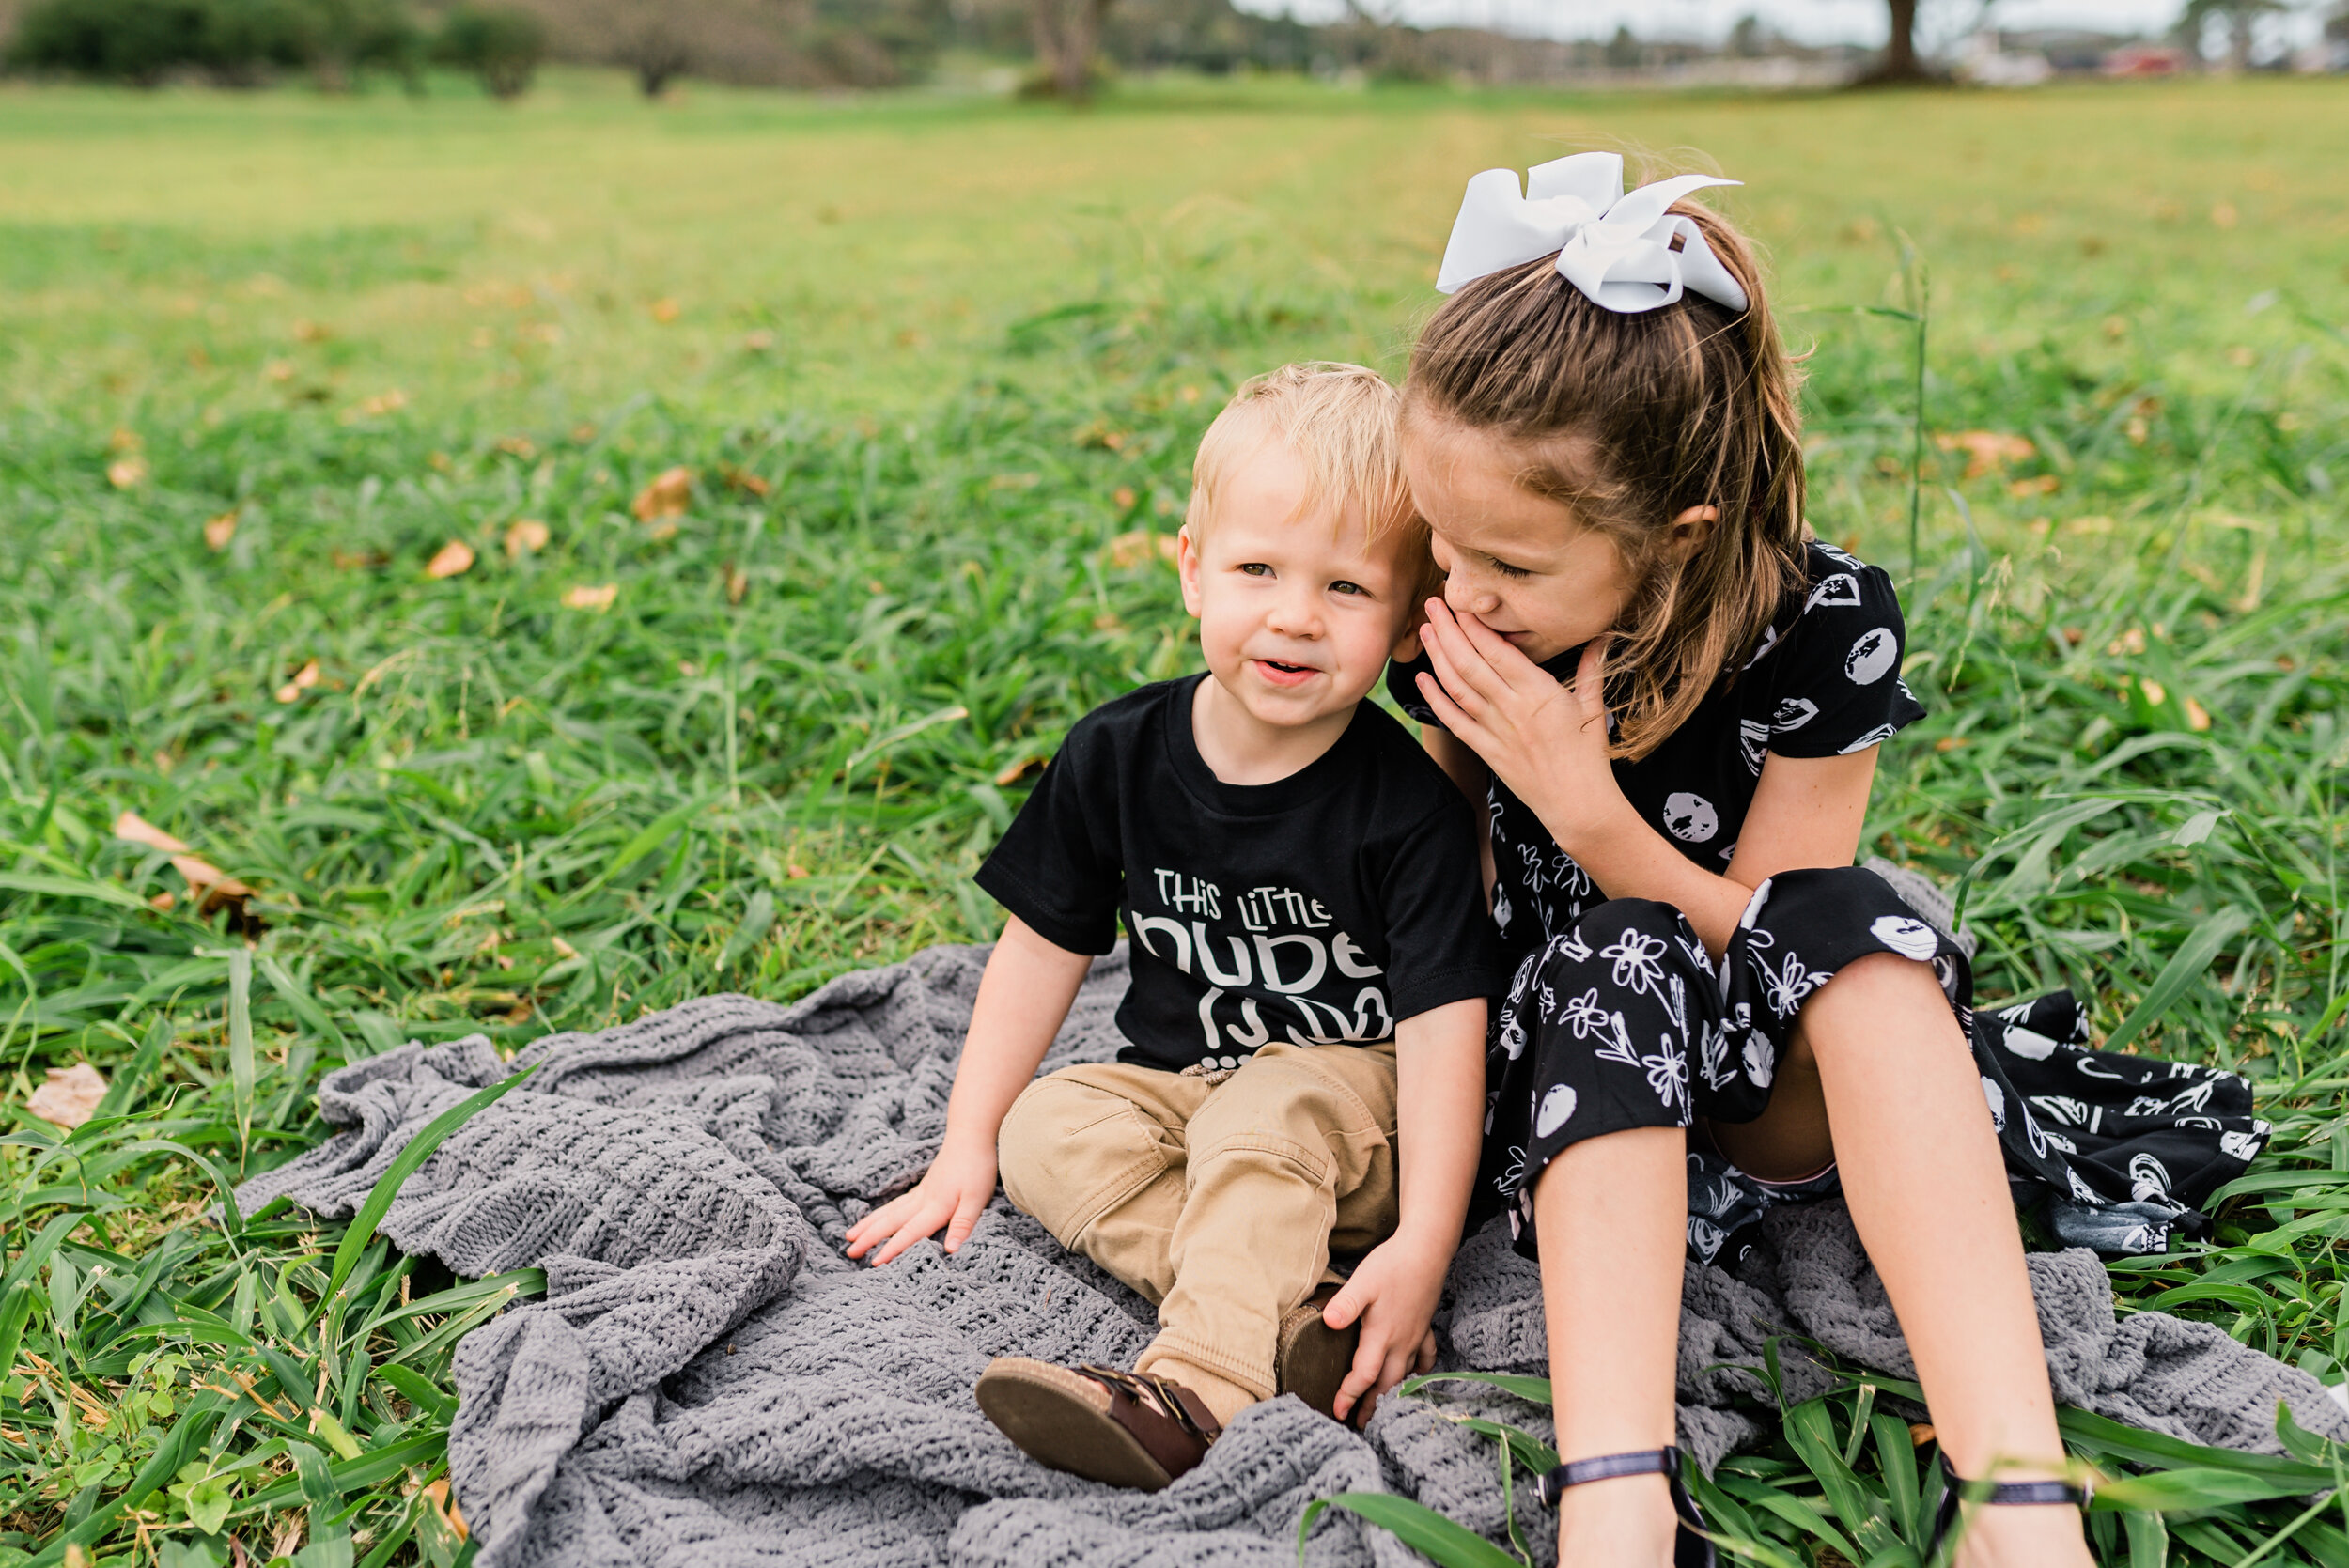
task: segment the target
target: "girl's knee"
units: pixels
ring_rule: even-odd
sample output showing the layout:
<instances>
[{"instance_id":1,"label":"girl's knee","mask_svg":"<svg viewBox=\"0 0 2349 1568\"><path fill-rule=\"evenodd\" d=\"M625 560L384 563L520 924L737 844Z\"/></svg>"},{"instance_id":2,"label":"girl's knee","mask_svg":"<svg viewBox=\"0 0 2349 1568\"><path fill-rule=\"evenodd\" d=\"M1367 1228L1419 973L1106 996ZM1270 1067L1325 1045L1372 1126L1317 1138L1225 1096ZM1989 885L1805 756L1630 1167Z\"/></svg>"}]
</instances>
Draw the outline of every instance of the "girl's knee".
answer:
<instances>
[{"instance_id":1,"label":"girl's knee","mask_svg":"<svg viewBox=\"0 0 2349 1568\"><path fill-rule=\"evenodd\" d=\"M1694 955L1703 952L1681 912L1673 906L1657 901L1626 897L1609 901L1584 913L1569 937L1550 942L1541 968L1554 977L1594 967L1609 973L1676 973L1686 982L1701 974L1709 981L1710 970L1701 970Z\"/></svg>"}]
</instances>

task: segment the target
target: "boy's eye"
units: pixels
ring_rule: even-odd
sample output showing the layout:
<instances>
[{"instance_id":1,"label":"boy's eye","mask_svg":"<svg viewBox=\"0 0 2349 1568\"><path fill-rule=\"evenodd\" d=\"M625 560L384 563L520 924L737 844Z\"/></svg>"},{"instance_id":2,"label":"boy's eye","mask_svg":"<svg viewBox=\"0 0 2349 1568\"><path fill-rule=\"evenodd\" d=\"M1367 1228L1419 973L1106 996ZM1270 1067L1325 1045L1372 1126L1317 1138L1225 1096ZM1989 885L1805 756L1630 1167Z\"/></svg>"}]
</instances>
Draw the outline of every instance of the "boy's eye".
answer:
<instances>
[{"instance_id":1,"label":"boy's eye","mask_svg":"<svg viewBox=\"0 0 2349 1568\"><path fill-rule=\"evenodd\" d=\"M1237 569L1242 573L1253 576L1272 576L1272 569L1268 565L1262 563L1246 563L1239 566Z\"/></svg>"},{"instance_id":2,"label":"boy's eye","mask_svg":"<svg viewBox=\"0 0 2349 1568\"><path fill-rule=\"evenodd\" d=\"M1333 593L1368 596L1368 590L1358 584L1348 581L1341 580L1331 583L1330 588Z\"/></svg>"}]
</instances>

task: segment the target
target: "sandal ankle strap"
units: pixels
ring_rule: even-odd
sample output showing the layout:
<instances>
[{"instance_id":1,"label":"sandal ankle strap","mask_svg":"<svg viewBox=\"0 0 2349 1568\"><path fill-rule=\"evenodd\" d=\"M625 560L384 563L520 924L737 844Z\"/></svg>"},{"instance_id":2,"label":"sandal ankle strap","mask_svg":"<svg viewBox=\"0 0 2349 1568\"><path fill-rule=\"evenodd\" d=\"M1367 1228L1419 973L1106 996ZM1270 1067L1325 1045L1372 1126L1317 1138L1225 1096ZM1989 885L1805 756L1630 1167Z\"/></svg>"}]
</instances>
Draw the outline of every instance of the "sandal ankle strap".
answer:
<instances>
[{"instance_id":1,"label":"sandal ankle strap","mask_svg":"<svg viewBox=\"0 0 2349 1568\"><path fill-rule=\"evenodd\" d=\"M2067 1481L2048 1480L2003 1483L1968 1482L1947 1468L1944 1461L1944 1489L1922 1556L1925 1562L1934 1563L1958 1520L1962 1504L1971 1502L1978 1506L2067 1505L2085 1508L2092 1490Z\"/></svg>"},{"instance_id":2,"label":"sandal ankle strap","mask_svg":"<svg viewBox=\"0 0 2349 1568\"><path fill-rule=\"evenodd\" d=\"M1674 1445L1659 1449L1595 1457L1561 1464L1537 1479L1536 1489L1544 1506L1555 1508L1563 1490L1574 1485L1619 1478L1653 1474L1677 1478L1681 1467L1681 1452Z\"/></svg>"},{"instance_id":3,"label":"sandal ankle strap","mask_svg":"<svg viewBox=\"0 0 2349 1568\"><path fill-rule=\"evenodd\" d=\"M1143 1408L1164 1415L1203 1445L1211 1445L1222 1433L1200 1401L1200 1411L1195 1414L1190 1404L1198 1397L1167 1378L1151 1374L1126 1371L1089 1362L1076 1367L1076 1372L1122 1394Z\"/></svg>"}]
</instances>

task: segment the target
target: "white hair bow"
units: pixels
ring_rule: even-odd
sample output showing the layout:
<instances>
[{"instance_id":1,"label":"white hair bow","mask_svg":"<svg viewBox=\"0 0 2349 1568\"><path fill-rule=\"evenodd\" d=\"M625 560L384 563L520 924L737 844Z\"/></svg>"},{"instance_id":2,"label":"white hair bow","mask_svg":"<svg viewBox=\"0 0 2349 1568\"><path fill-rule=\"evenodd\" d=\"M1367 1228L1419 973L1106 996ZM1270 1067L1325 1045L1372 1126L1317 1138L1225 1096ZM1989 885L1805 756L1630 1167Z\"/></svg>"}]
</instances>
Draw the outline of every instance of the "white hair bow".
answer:
<instances>
[{"instance_id":1,"label":"white hair bow","mask_svg":"<svg viewBox=\"0 0 2349 1568\"><path fill-rule=\"evenodd\" d=\"M1738 312L1748 308L1747 292L1714 253L1692 219L1666 212L1670 205L1697 189L1742 182L1703 175L1682 175L1623 193L1623 157L1607 151L1568 156L1530 169L1522 194L1514 170L1489 169L1470 179L1444 256L1437 287L1448 294L1490 272L1555 254L1558 272L1592 301L1617 313L1641 313L1676 303L1688 289Z\"/></svg>"}]
</instances>

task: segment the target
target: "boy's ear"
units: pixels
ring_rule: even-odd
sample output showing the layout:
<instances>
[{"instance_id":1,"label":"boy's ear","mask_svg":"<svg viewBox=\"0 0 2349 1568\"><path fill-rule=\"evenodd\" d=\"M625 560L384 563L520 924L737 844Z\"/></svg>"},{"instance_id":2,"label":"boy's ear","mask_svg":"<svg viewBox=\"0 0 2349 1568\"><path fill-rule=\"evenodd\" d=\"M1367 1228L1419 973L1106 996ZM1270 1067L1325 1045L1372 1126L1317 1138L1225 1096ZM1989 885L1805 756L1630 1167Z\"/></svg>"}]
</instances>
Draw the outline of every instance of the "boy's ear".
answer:
<instances>
[{"instance_id":1,"label":"boy's ear","mask_svg":"<svg viewBox=\"0 0 2349 1568\"><path fill-rule=\"evenodd\" d=\"M1187 522L1178 530L1176 564L1185 610L1194 618L1201 617L1203 605L1202 587L1202 566L1191 525Z\"/></svg>"}]
</instances>

